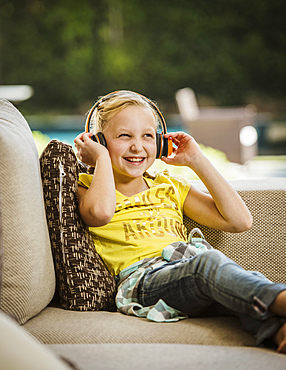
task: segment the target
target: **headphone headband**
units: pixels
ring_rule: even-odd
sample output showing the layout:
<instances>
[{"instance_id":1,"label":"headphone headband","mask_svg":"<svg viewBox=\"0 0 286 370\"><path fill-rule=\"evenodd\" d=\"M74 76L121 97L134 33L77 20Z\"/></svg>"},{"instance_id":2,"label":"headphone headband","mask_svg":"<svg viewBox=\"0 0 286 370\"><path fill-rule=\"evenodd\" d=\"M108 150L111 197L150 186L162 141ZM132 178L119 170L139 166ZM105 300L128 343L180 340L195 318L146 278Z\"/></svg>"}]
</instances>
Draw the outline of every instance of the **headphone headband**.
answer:
<instances>
[{"instance_id":1,"label":"headphone headband","mask_svg":"<svg viewBox=\"0 0 286 370\"><path fill-rule=\"evenodd\" d=\"M96 102L90 110L86 119L85 126L85 131L89 133L91 119L94 112L100 104L102 102L121 92L122 91L116 91L108 94L104 96ZM162 113L161 112L157 106L149 99L143 95L140 94L136 92L128 91L139 96L149 103L150 106L155 110L158 115L159 116L162 128L162 133L165 134L167 133L167 128L165 120Z\"/></svg>"}]
</instances>

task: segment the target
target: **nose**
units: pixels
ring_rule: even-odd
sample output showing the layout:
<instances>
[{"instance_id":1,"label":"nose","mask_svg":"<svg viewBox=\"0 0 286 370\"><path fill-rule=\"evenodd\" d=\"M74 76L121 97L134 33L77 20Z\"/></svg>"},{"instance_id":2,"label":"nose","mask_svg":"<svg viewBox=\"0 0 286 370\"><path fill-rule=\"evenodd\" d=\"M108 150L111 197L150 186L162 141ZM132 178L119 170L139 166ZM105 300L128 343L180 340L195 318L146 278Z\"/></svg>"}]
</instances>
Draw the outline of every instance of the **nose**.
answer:
<instances>
[{"instance_id":1,"label":"nose","mask_svg":"<svg viewBox=\"0 0 286 370\"><path fill-rule=\"evenodd\" d=\"M141 140L139 139L133 139L130 147L131 151L137 153L141 152L143 150L143 146Z\"/></svg>"}]
</instances>

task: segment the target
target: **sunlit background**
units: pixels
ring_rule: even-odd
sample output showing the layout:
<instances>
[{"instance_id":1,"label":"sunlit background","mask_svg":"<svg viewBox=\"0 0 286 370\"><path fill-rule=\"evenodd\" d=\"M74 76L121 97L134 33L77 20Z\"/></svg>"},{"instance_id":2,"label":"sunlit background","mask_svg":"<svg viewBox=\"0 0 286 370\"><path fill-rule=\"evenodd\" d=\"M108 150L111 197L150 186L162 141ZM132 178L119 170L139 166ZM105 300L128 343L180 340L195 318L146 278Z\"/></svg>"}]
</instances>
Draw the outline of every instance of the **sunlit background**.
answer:
<instances>
[{"instance_id":1,"label":"sunlit background","mask_svg":"<svg viewBox=\"0 0 286 370\"><path fill-rule=\"evenodd\" d=\"M0 97L11 100L25 117L33 131L40 153L49 140L56 138L72 145L74 137L84 129L85 114L98 97L119 89L130 89L141 93L158 103L166 119L169 131L183 130L193 135L212 162L228 179L286 177L286 4L284 0L180 0L176 1L104 0L2 0L0 4ZM193 172L183 168L172 168L172 172L178 172L186 177L195 178ZM158 160L155 165L156 170L166 166Z\"/></svg>"}]
</instances>

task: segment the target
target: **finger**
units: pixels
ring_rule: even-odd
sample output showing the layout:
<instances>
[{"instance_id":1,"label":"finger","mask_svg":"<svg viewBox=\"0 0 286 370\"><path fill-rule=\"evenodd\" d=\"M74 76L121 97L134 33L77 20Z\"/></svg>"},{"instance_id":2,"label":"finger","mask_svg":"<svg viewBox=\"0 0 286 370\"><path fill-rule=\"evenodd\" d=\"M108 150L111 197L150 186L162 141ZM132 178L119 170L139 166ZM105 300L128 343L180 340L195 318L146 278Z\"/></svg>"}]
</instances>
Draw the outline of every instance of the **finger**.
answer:
<instances>
[{"instance_id":1,"label":"finger","mask_svg":"<svg viewBox=\"0 0 286 370\"><path fill-rule=\"evenodd\" d=\"M168 138L172 138L178 136L179 132L169 132L165 134L164 133L164 137Z\"/></svg>"},{"instance_id":2,"label":"finger","mask_svg":"<svg viewBox=\"0 0 286 370\"><path fill-rule=\"evenodd\" d=\"M165 134L164 136L166 137L179 138L186 135L187 134L181 131L177 131L175 132L170 132Z\"/></svg>"},{"instance_id":3,"label":"finger","mask_svg":"<svg viewBox=\"0 0 286 370\"><path fill-rule=\"evenodd\" d=\"M176 138L172 137L172 140L175 145L176 145L177 147L180 142L180 140Z\"/></svg>"},{"instance_id":4,"label":"finger","mask_svg":"<svg viewBox=\"0 0 286 370\"><path fill-rule=\"evenodd\" d=\"M74 139L74 143L78 143L80 140L79 135Z\"/></svg>"},{"instance_id":5,"label":"finger","mask_svg":"<svg viewBox=\"0 0 286 370\"><path fill-rule=\"evenodd\" d=\"M172 164L173 162L173 158L167 157L161 157L161 160L167 164Z\"/></svg>"},{"instance_id":6,"label":"finger","mask_svg":"<svg viewBox=\"0 0 286 370\"><path fill-rule=\"evenodd\" d=\"M83 133L82 140L84 142L89 139L90 139L90 137L92 134L88 132L89 133L84 132L86 133Z\"/></svg>"},{"instance_id":7,"label":"finger","mask_svg":"<svg viewBox=\"0 0 286 370\"><path fill-rule=\"evenodd\" d=\"M83 141L83 138L85 134L85 132L80 133L79 136L78 134L74 140L74 142L81 143L79 142Z\"/></svg>"}]
</instances>

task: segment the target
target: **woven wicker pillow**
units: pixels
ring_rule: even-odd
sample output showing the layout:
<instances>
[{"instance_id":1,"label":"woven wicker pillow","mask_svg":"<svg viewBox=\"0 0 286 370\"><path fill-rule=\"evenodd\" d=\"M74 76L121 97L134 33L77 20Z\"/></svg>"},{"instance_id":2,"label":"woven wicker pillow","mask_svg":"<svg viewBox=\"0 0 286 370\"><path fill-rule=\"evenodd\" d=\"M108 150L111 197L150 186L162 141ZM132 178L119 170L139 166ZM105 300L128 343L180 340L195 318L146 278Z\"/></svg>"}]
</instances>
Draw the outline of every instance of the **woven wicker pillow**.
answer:
<instances>
[{"instance_id":1,"label":"woven wicker pillow","mask_svg":"<svg viewBox=\"0 0 286 370\"><path fill-rule=\"evenodd\" d=\"M79 171L79 164L71 146L53 139L46 147L41 156L40 161L47 219L57 278L57 290L59 294L61 307L65 309L86 311L91 310L104 310L115 311L114 301L116 290L115 280L109 272L100 257L96 252L92 238L86 226L79 215L77 203L77 186Z\"/></svg>"}]
</instances>

